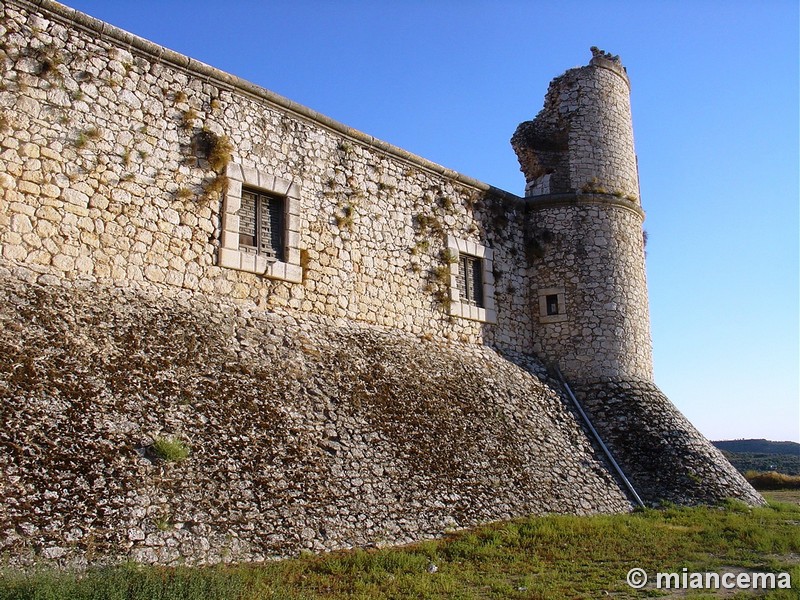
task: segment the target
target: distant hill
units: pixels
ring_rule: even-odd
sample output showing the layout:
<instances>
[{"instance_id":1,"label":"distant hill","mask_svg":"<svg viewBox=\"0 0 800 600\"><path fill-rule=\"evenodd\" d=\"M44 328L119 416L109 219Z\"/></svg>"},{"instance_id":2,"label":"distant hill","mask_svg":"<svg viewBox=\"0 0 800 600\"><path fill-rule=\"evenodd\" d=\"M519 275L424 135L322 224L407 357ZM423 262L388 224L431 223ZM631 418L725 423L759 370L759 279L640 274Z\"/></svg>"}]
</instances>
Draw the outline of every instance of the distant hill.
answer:
<instances>
[{"instance_id":1,"label":"distant hill","mask_svg":"<svg viewBox=\"0 0 800 600\"><path fill-rule=\"evenodd\" d=\"M786 454L800 456L800 443L788 441L783 441L779 442L762 439L742 439L738 440L715 441L711 443L721 450L738 453L780 454Z\"/></svg>"},{"instance_id":2,"label":"distant hill","mask_svg":"<svg viewBox=\"0 0 800 600\"><path fill-rule=\"evenodd\" d=\"M715 441L711 443L722 451L734 467L741 472L754 471L765 472L774 471L788 475L800 475L800 443L786 441L778 442L761 439Z\"/></svg>"}]
</instances>

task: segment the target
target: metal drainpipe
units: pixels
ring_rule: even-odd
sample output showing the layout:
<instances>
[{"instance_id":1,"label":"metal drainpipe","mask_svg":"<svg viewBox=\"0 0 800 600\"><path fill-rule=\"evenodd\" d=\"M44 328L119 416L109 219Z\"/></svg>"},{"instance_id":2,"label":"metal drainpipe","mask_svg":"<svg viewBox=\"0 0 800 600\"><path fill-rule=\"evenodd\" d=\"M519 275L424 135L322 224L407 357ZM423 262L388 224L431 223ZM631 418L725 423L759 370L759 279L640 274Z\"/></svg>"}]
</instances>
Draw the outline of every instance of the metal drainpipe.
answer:
<instances>
[{"instance_id":1,"label":"metal drainpipe","mask_svg":"<svg viewBox=\"0 0 800 600\"><path fill-rule=\"evenodd\" d=\"M566 381L558 367L555 368L556 372L561 382L586 425L610 462L616 472L619 476L639 507L645 508L644 503L616 461L596 430Z\"/></svg>"}]
</instances>

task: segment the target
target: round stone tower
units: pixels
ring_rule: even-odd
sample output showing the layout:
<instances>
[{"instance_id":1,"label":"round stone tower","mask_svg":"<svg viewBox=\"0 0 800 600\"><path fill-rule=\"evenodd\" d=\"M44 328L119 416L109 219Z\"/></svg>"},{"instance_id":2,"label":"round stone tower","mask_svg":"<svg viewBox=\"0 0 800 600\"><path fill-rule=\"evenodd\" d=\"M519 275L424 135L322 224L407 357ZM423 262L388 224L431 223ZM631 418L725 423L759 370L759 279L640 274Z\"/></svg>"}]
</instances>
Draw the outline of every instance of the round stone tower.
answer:
<instances>
[{"instance_id":1,"label":"round stone tower","mask_svg":"<svg viewBox=\"0 0 800 600\"><path fill-rule=\"evenodd\" d=\"M593 48L593 58L588 66L570 70L550 84L543 109L534 120L520 124L511 141L526 178L528 216L526 248L535 288L532 294L535 330L533 351L548 362L555 363L573 383L586 383L604 379L652 380L652 362L642 223L645 216L640 207L637 165L634 148L630 104L630 82L618 58Z\"/></svg>"},{"instance_id":2,"label":"round stone tower","mask_svg":"<svg viewBox=\"0 0 800 600\"><path fill-rule=\"evenodd\" d=\"M628 77L618 58L593 47L590 65L570 70L550 84L543 108L534 120L520 124L511 141L526 178L525 252L529 267L531 308L533 315L533 353L562 371L598 432L646 503L657 504L666 500L683 504L714 503L731 496L756 505L765 502L719 452L685 418L653 382L652 358L642 224L645 217L640 204L636 155L634 150Z\"/></svg>"}]
</instances>

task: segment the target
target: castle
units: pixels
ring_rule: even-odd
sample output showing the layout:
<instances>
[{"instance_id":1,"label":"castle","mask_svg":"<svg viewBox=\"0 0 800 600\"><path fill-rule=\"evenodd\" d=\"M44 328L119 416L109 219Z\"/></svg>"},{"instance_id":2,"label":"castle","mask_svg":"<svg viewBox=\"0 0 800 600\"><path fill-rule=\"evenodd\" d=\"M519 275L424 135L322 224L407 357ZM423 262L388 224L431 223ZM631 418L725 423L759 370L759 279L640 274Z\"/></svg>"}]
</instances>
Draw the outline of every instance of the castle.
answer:
<instances>
[{"instance_id":1,"label":"castle","mask_svg":"<svg viewBox=\"0 0 800 600\"><path fill-rule=\"evenodd\" d=\"M525 197L504 192L358 132L282 97L49 0L7 0L0 8L2 87L0 91L0 358L0 550L14 565L48 561L77 564L126 558L160 564L253 560L347 547L410 542L481 522L543 512L586 514L631 510L637 503L715 503L731 496L756 505L764 501L672 405L653 382L641 209L629 100L629 78L618 58L593 48L590 65L569 70L551 83L541 113L518 127L511 140L526 179ZM188 459L171 462L154 450L156 440L170 440L188 449Z\"/></svg>"}]
</instances>

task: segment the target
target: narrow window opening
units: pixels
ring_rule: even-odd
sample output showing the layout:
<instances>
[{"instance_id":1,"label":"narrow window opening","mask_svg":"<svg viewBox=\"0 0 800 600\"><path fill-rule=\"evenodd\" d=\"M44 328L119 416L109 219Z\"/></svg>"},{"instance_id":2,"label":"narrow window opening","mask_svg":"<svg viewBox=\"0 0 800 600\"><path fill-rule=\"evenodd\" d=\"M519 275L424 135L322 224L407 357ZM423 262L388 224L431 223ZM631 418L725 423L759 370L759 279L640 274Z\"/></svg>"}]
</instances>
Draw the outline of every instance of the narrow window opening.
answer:
<instances>
[{"instance_id":1,"label":"narrow window opening","mask_svg":"<svg viewBox=\"0 0 800 600\"><path fill-rule=\"evenodd\" d=\"M284 261L284 222L285 202L284 198L252 190L242 189L241 207L238 212L240 218L239 237L239 250L265 256L268 260Z\"/></svg>"},{"instance_id":2,"label":"narrow window opening","mask_svg":"<svg viewBox=\"0 0 800 600\"><path fill-rule=\"evenodd\" d=\"M550 294L546 296L546 312L547 316L557 315L561 313L559 313L559 303L557 294Z\"/></svg>"},{"instance_id":3,"label":"narrow window opening","mask_svg":"<svg viewBox=\"0 0 800 600\"><path fill-rule=\"evenodd\" d=\"M483 268L481 259L469 255L461 254L459 260L458 286L461 302L473 305L479 307L484 307L483 282Z\"/></svg>"}]
</instances>

